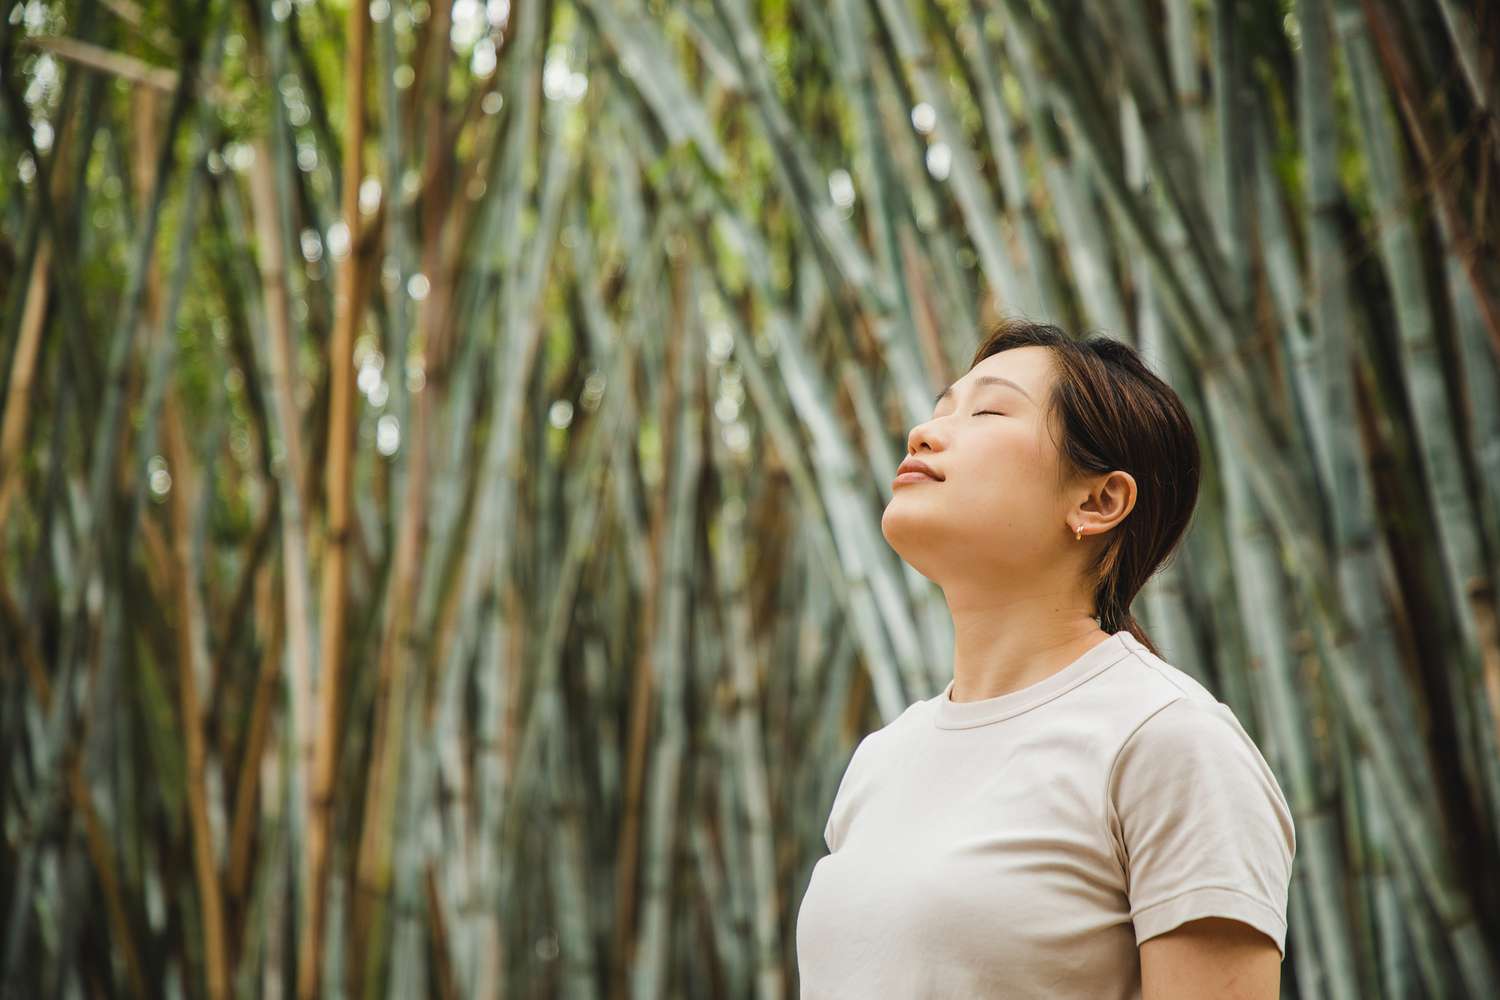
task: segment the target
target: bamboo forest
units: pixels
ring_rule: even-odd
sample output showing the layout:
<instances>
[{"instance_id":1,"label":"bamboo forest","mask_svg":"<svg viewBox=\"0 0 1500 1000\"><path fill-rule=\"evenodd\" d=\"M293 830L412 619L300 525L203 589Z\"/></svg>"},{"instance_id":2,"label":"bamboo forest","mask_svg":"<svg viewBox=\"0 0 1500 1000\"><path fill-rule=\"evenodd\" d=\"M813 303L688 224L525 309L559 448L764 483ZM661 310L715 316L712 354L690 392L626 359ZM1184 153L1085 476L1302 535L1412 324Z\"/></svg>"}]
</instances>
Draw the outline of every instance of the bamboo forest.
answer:
<instances>
[{"instance_id":1,"label":"bamboo forest","mask_svg":"<svg viewBox=\"0 0 1500 1000\"><path fill-rule=\"evenodd\" d=\"M879 527L908 438L995 322L1019 318L1126 341L1183 397L1204 450L1200 500L1179 554L1147 582L1131 609L1166 659L1231 707L1274 771L1297 823L1281 995L1300 999L1500 997L1500 5L1454 0L3 0L0 44L0 997L789 998L800 991L794 923L854 746L951 678L954 634L941 589L892 552Z\"/></svg>"}]
</instances>

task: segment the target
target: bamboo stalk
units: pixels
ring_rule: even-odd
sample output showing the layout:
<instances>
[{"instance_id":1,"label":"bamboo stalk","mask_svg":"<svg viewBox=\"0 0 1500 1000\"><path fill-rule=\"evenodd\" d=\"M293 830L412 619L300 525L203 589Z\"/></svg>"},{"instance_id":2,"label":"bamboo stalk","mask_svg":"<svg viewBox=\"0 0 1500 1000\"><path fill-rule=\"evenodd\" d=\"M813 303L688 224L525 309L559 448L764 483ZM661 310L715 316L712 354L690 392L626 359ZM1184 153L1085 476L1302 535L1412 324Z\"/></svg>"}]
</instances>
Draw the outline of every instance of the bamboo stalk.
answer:
<instances>
[{"instance_id":1,"label":"bamboo stalk","mask_svg":"<svg viewBox=\"0 0 1500 1000\"><path fill-rule=\"evenodd\" d=\"M1352 320L1346 275L1339 262L1344 253L1336 217L1338 200L1326 7L1310 1L1299 10L1304 39L1299 66L1304 84L1299 94L1300 126L1308 168L1307 205L1309 236L1310 294L1316 350L1311 366L1296 371L1312 404L1314 443L1322 443L1320 469L1326 496L1341 495L1342 502L1330 504L1336 556L1352 614L1362 633L1370 636L1369 661L1388 689L1400 681L1389 612L1383 595L1377 590L1371 491L1362 449L1355 435L1349 330ZM1387 939L1387 987L1402 993L1408 975ZM1378 838L1384 830L1383 801L1372 804L1371 838ZM1396 706L1413 703L1404 688L1390 700ZM1382 922L1379 929L1386 935L1397 933L1394 925ZM1368 762L1362 759L1357 767L1367 779ZM1389 906L1382 889L1379 907Z\"/></svg>"},{"instance_id":2,"label":"bamboo stalk","mask_svg":"<svg viewBox=\"0 0 1500 1000\"><path fill-rule=\"evenodd\" d=\"M272 719L272 699L277 689L283 652L284 606L270 599L271 570L263 566L256 574L257 602L263 604L267 625L252 708L237 780L225 888L230 900L244 900L250 887L252 875L250 853L257 820L257 802L260 792L260 775L265 766Z\"/></svg>"},{"instance_id":3,"label":"bamboo stalk","mask_svg":"<svg viewBox=\"0 0 1500 1000\"><path fill-rule=\"evenodd\" d=\"M1349 65L1365 154L1371 168L1372 192L1377 211L1384 221L1379 234L1380 250L1391 281L1404 364L1402 371L1412 403L1423 471L1433 497L1436 536L1443 554L1449 604L1461 631L1457 638L1459 705L1474 703L1489 708L1488 726L1483 723L1476 707L1476 723L1469 737L1478 744L1468 748L1482 798L1492 820L1500 820L1500 701L1490 701L1482 679L1481 658L1500 656L1500 652L1486 651L1481 626L1494 615L1487 570L1482 561L1476 517L1470 492L1464 484L1458 443L1448 410L1446 382L1437 360L1436 330L1430 291L1420 260L1417 231L1402 202L1402 168L1386 101L1379 85L1362 9L1347 0L1340 0L1334 6L1334 25Z\"/></svg>"},{"instance_id":4,"label":"bamboo stalk","mask_svg":"<svg viewBox=\"0 0 1500 1000\"><path fill-rule=\"evenodd\" d=\"M833 16L844 83L857 105L856 132L859 149L855 169L868 193L864 206L873 229L876 258L895 291L895 315L889 319L877 317L873 324L875 335L887 351L888 365L899 380L908 420L924 419L927 414L928 390L935 373L942 373L941 357L924 352L919 318L900 238L900 215L894 170L883 141L883 126L876 100L876 86L866 54L869 32L864 4L858 0L836 0Z\"/></svg>"},{"instance_id":5,"label":"bamboo stalk","mask_svg":"<svg viewBox=\"0 0 1500 1000\"><path fill-rule=\"evenodd\" d=\"M952 640L936 586L896 558L873 528L903 433L971 354L974 331L997 315L997 273L1070 329L1093 327L1136 343L1206 432L1205 490L1183 550L1136 602L1156 644L1245 717L1282 779L1299 825L1284 975L1301 994L1466 996L1489 988L1493 808L1500 770L1487 703L1500 697L1490 599L1500 527L1487 502L1500 383L1481 281L1496 184L1485 17L1439 0L1345 1L1370 58L1351 76L1321 4L1275 13L1226 1L1053 7L1026 0L519 4L372 4L382 110L364 119L344 14L262 0L222 18L143 30L132 0L105 0L134 42L108 50L81 7L69 24L84 60L24 40L36 24L0 22L0 46L37 59L37 79L0 79L12 151L30 153L9 203L0 494L9 557L0 568L0 631L16 654L0 664L0 788L11 845L5 982L27 994L209 991L204 886L218 884L225 989L280 997L311 967L315 993L373 996L704 992L736 1000L794 989L793 925L837 780L858 737L940 682ZM166 133L104 100L116 54L160 62L125 71L201 81L186 174L147 185ZM1456 592L1444 550L1420 544L1435 457L1469 493L1471 592ZM1394 270L1379 245L1395 220L1425 287L1434 398L1415 394ZM269 104L253 165L228 95L249 81ZM1389 193L1356 114L1378 104L1397 180ZM964 145L972 168L936 178L925 160L932 140ZM1447 452L1400 422L1441 402ZM326 775L320 874L311 890L309 817ZM231 41L224 77L195 68L220 29ZM174 386L175 444L157 449L166 385ZM684 449L707 447L688 486L675 477ZM196 734L182 726L184 669L192 673ZM1466 607L1479 653L1458 664ZM353 228L347 251L328 239L338 220ZM206 182L212 224L195 224Z\"/></svg>"},{"instance_id":6,"label":"bamboo stalk","mask_svg":"<svg viewBox=\"0 0 1500 1000\"><path fill-rule=\"evenodd\" d=\"M314 630L311 620L310 576L303 500L297 471L303 467L300 416L293 389L293 358L285 254L285 240L272 148L265 140L255 143L250 185L267 335L265 348L257 352L272 402L272 468L280 500L280 528L286 610L287 681L293 751L290 779L292 801L290 821L300 840L311 817L310 798L314 748L313 720L314 702ZM297 880L300 918L307 921L312 913L310 871L305 861L298 866Z\"/></svg>"},{"instance_id":7,"label":"bamboo stalk","mask_svg":"<svg viewBox=\"0 0 1500 1000\"><path fill-rule=\"evenodd\" d=\"M1306 568L1323 564L1326 558L1320 542L1310 535L1306 526L1310 522L1290 513L1289 507L1303 506L1295 481L1267 445L1272 437L1254 407L1236 401L1233 405L1246 419L1233 428L1240 447L1248 447L1259 456L1249 469L1257 495L1263 497L1279 532L1289 541L1294 565L1302 567L1293 578L1307 590L1322 644L1327 651L1331 676L1343 708L1359 731L1373 734L1383 727L1376 721L1384 711L1367 679L1355 670L1348 647L1355 635L1347 630L1345 609L1324 582L1332 573ZM1420 867L1423 881L1436 900L1435 905L1458 942L1471 983L1480 983L1493 974L1478 948L1472 910L1457 889L1449 860L1431 847L1437 841L1406 828L1402 830ZM1417 783L1389 746L1373 738L1367 740L1382 777L1390 786L1403 816L1424 822L1416 805ZM1176 276L1164 265L1159 268L1174 311L1184 318L1183 333L1218 338L1222 334L1192 319L1191 306L1179 287L1170 284ZM1155 241L1142 224L1137 209L1121 196L1112 170L1101 170L1100 176L1110 182L1107 188L1138 240L1155 258ZM1218 353L1214 374L1232 384L1242 376L1242 366L1231 353ZM1006 6L1017 15L1017 23L1030 33L1035 31L1027 12L1009 0ZM1195 359L1198 346L1189 338L1184 345ZM1055 46L1049 49L1060 58L1067 58ZM1080 104L1086 123L1093 120ZM1282 479L1279 486L1271 485L1270 479ZM1109 161L1094 159L1102 167ZM1090 125L1081 133L1088 136Z\"/></svg>"},{"instance_id":8,"label":"bamboo stalk","mask_svg":"<svg viewBox=\"0 0 1500 1000\"><path fill-rule=\"evenodd\" d=\"M1500 273L1470 228L1468 218L1471 212L1461 210L1456 198L1461 186L1438 178L1445 174L1463 174L1449 162L1453 154L1452 147L1445 151L1436 149L1436 122L1422 112L1435 103L1422 95L1423 86L1410 62L1395 41L1389 15L1371 4L1365 6L1366 19L1375 49L1392 85L1398 108L1407 123L1414 150L1425 173L1433 177L1432 192L1450 252L1458 258L1470 282L1472 294L1495 351L1500 354ZM1478 107L1478 120L1453 141L1458 145L1484 127L1491 95L1483 95L1481 86L1472 88ZM1466 79L1474 85L1472 40L1454 37L1454 45ZM1467 15L1456 11L1450 2L1438 1L1451 32L1468 20ZM1491 120L1487 122L1492 141L1500 141L1500 128Z\"/></svg>"},{"instance_id":9,"label":"bamboo stalk","mask_svg":"<svg viewBox=\"0 0 1500 1000\"><path fill-rule=\"evenodd\" d=\"M68 37L35 35L27 38L26 43L87 67L121 78L135 84L151 88L164 94L170 94L178 87L178 75L176 71L151 65L143 60L87 42Z\"/></svg>"},{"instance_id":10,"label":"bamboo stalk","mask_svg":"<svg viewBox=\"0 0 1500 1000\"><path fill-rule=\"evenodd\" d=\"M205 789L206 752L199 701L196 656L198 644L192 633L194 623L201 620L200 583L191 544L190 509L197 491L196 477L180 424L174 390L168 389L163 417L169 466L174 484L168 495L172 534L180 710L186 766L186 792L192 840L193 858L204 937L204 959L207 995L217 1000L228 996L229 974L221 882L215 857Z\"/></svg>"},{"instance_id":11,"label":"bamboo stalk","mask_svg":"<svg viewBox=\"0 0 1500 1000\"><path fill-rule=\"evenodd\" d=\"M311 905L299 952L298 996L310 1000L318 991L317 961L321 954L330 840L334 809L333 788L337 760L335 750L340 732L340 700L346 639L348 557L350 533L354 342L365 299L362 279L375 245L363 236L359 203L365 129L364 101L370 20L368 0L351 3L347 18L348 47L345 66L346 110L341 219L347 229L349 251L340 262L333 334L329 352L331 395L328 430L327 517L322 552L322 572L317 735L312 764L307 863Z\"/></svg>"},{"instance_id":12,"label":"bamboo stalk","mask_svg":"<svg viewBox=\"0 0 1500 1000\"><path fill-rule=\"evenodd\" d=\"M88 851L103 891L111 934L119 942L131 990L138 997L148 997L145 974L125 906L116 863L105 831L91 800L89 790L75 756L69 767L70 790L74 806L80 812Z\"/></svg>"},{"instance_id":13,"label":"bamboo stalk","mask_svg":"<svg viewBox=\"0 0 1500 1000\"><path fill-rule=\"evenodd\" d=\"M47 310L51 248L50 237L43 236L39 242L33 260L25 294L24 310L11 365L0 430L0 524L7 523L10 505L21 477L18 462L29 415L32 386L35 378L41 335Z\"/></svg>"},{"instance_id":14,"label":"bamboo stalk","mask_svg":"<svg viewBox=\"0 0 1500 1000\"><path fill-rule=\"evenodd\" d=\"M936 121L934 132L950 149L955 196L963 210L966 226L979 254L983 269L999 299L999 308L1032 317L1041 316L1042 308L1035 285L1023 279L1008 249L1009 236L998 224L1002 217L980 172L952 101L933 68L934 59L904 0L873 0L894 41L896 48L922 99L933 107Z\"/></svg>"},{"instance_id":15,"label":"bamboo stalk","mask_svg":"<svg viewBox=\"0 0 1500 1000\"><path fill-rule=\"evenodd\" d=\"M686 708L684 696L687 626L694 569L692 556L697 481L701 473L700 407L702 375L687 325L680 320L672 332L676 358L674 411L677 428L674 466L667 509L662 567L664 586L660 626L653 637L652 663L659 680L656 717L659 736L651 761L647 804L641 925L630 982L631 996L637 1000L662 996L670 987L667 950L675 865L679 779L686 750Z\"/></svg>"},{"instance_id":16,"label":"bamboo stalk","mask_svg":"<svg viewBox=\"0 0 1500 1000\"><path fill-rule=\"evenodd\" d=\"M188 87L180 85L173 95L156 160L152 197L132 248L129 273L117 321L110 337L108 374L87 481L87 509L100 519L111 492L111 477L120 442L119 417L123 404L125 370L136 327L164 195L174 161L173 142L191 101ZM67 591L62 612L70 627L63 632L59 672L53 688L63 693L49 709L39 750L39 772L43 776L32 811L43 829L61 797L63 778L58 772L66 730L72 711L72 688L84 634L92 631L84 598L85 588L96 583L104 530L98 522L86 524L76 562L78 583ZM5 981L14 981L20 960L32 880L38 861L38 845L33 839L21 846L7 927L3 964ZM36 189L43 203L42 214L56 224L49 193L51 178L39 170ZM13 109L18 103L7 80L3 90ZM62 277L73 277L66 268ZM62 234L54 229L54 241Z\"/></svg>"},{"instance_id":17,"label":"bamboo stalk","mask_svg":"<svg viewBox=\"0 0 1500 1000\"><path fill-rule=\"evenodd\" d=\"M751 637L753 629L745 597L746 577L743 536L743 500L720 509L714 557L716 588L724 614L729 675L732 759L738 771L736 785L740 790L746 825L748 884L753 896L750 904L755 994L761 1000L775 1000L786 993L779 955L781 943L776 917L780 907L776 885L771 805L759 722L755 709L759 696ZM710 458L737 499L741 496L740 473L731 463L718 434L710 434Z\"/></svg>"}]
</instances>

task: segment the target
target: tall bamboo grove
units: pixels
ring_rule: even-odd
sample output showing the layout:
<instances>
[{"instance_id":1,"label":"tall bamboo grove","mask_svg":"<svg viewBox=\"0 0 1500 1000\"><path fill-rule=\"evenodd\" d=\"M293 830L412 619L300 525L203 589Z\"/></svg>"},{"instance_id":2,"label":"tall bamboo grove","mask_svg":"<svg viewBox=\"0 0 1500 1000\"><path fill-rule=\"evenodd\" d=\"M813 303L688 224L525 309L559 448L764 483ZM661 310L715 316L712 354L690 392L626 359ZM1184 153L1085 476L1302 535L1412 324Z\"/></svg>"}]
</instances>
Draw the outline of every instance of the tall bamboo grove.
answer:
<instances>
[{"instance_id":1,"label":"tall bamboo grove","mask_svg":"<svg viewBox=\"0 0 1500 1000\"><path fill-rule=\"evenodd\" d=\"M1188 402L1206 452L1203 495L1184 547L1133 607L1165 655L1229 704L1268 755L1299 828L1282 994L1300 999L1500 996L1500 8L1450 0L4 0L0 28L0 986L5 997L784 998L796 996L795 918L837 783L858 738L941 688L951 667L952 631L940 591L894 556L877 527L906 437L996 318L1023 317L1130 341Z\"/></svg>"}]
</instances>

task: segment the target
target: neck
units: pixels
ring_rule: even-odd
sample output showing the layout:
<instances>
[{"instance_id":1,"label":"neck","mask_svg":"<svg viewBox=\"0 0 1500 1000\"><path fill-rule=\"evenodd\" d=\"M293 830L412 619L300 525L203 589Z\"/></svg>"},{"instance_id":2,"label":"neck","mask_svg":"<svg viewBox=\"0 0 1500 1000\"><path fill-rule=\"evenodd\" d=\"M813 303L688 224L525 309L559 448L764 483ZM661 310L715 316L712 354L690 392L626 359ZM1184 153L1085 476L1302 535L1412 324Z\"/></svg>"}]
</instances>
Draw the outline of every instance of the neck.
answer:
<instances>
[{"instance_id":1,"label":"neck","mask_svg":"<svg viewBox=\"0 0 1500 1000\"><path fill-rule=\"evenodd\" d=\"M967 600L945 591L954 624L954 682L950 697L956 702L995 698L1034 684L1070 664L1089 649L1109 636L1091 616L1091 601L1070 594L1032 592L1022 596L996 596L992 589L988 594Z\"/></svg>"}]
</instances>

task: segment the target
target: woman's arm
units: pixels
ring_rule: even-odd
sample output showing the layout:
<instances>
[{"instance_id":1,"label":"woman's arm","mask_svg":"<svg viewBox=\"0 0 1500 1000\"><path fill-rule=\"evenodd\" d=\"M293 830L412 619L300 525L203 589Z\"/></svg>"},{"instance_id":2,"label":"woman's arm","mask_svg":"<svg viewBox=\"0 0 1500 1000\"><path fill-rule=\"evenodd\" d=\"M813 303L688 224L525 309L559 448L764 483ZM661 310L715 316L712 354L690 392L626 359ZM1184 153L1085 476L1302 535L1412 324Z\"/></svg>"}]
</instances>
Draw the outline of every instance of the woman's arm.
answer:
<instances>
[{"instance_id":1,"label":"woman's arm","mask_svg":"<svg viewBox=\"0 0 1500 1000\"><path fill-rule=\"evenodd\" d=\"M1282 958L1276 943L1263 932L1241 921L1218 916L1190 920L1177 928L1143 941L1139 946L1142 982L1142 1000L1278 1000Z\"/></svg>"}]
</instances>

